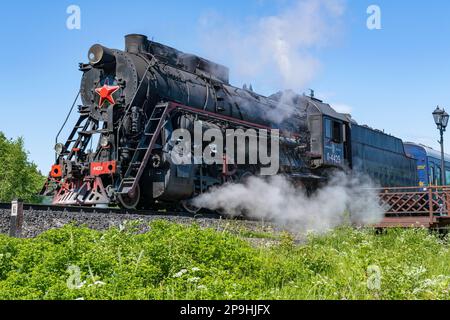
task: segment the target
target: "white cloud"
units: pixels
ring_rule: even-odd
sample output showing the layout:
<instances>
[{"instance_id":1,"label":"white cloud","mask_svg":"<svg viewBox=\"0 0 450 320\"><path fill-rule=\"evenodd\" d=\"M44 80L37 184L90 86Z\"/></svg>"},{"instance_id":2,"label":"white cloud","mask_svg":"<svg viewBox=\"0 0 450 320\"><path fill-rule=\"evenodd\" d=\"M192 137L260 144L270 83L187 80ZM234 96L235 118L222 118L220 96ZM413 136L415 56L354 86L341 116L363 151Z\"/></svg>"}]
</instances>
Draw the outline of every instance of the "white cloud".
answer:
<instances>
[{"instance_id":1,"label":"white cloud","mask_svg":"<svg viewBox=\"0 0 450 320\"><path fill-rule=\"evenodd\" d=\"M331 105L337 112L347 114L351 114L352 112L352 107L348 105L339 103L332 103Z\"/></svg>"},{"instance_id":2,"label":"white cloud","mask_svg":"<svg viewBox=\"0 0 450 320\"><path fill-rule=\"evenodd\" d=\"M304 89L305 85L313 79L321 67L321 63L314 53L318 49L322 48L330 44L337 35L345 6L343 0L298 0L283 8L279 14L236 22L228 21L218 13L210 12L200 19L200 28L202 40L208 55L214 60L222 61L232 68L231 72L250 82L258 78L257 82L265 86L289 88L299 91Z\"/></svg>"}]
</instances>

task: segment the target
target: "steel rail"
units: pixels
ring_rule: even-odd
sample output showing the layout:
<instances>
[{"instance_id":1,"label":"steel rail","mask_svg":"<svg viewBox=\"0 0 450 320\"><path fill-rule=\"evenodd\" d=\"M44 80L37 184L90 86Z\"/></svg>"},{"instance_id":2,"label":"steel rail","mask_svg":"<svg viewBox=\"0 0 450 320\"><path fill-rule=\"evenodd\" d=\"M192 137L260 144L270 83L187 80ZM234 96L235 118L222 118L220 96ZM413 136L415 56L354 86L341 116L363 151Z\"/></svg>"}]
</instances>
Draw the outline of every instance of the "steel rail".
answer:
<instances>
[{"instance_id":1,"label":"steel rail","mask_svg":"<svg viewBox=\"0 0 450 320\"><path fill-rule=\"evenodd\" d=\"M110 214L123 215L135 215L136 217L143 216L160 216L165 218L178 217L184 217L196 219L229 219L231 218L214 212L208 213L196 214L194 215L185 211L168 211L146 210L132 210L117 208L82 207L72 206L60 206L41 204L24 204L23 207L24 211L42 211L68 213L82 213L101 214L106 215ZM0 203L0 210L7 210L11 209L11 203Z\"/></svg>"}]
</instances>

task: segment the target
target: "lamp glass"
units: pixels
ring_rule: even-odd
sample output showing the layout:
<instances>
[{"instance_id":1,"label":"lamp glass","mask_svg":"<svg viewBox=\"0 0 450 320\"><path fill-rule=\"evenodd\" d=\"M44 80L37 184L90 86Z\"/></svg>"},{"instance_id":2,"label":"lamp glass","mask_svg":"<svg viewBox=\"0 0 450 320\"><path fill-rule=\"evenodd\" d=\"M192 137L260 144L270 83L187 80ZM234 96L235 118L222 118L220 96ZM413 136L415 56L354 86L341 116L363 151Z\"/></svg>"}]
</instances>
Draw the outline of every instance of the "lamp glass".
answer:
<instances>
[{"instance_id":1,"label":"lamp glass","mask_svg":"<svg viewBox=\"0 0 450 320\"><path fill-rule=\"evenodd\" d=\"M62 154L64 150L64 145L61 143L57 143L54 148L55 152L58 156Z\"/></svg>"},{"instance_id":2,"label":"lamp glass","mask_svg":"<svg viewBox=\"0 0 450 320\"><path fill-rule=\"evenodd\" d=\"M436 124L436 125L440 126L442 121L443 110L441 110L438 106L435 111L433 113L433 117Z\"/></svg>"},{"instance_id":3,"label":"lamp glass","mask_svg":"<svg viewBox=\"0 0 450 320\"><path fill-rule=\"evenodd\" d=\"M109 144L109 137L107 136L102 136L100 140L100 143L101 147L106 148Z\"/></svg>"},{"instance_id":4,"label":"lamp glass","mask_svg":"<svg viewBox=\"0 0 450 320\"><path fill-rule=\"evenodd\" d=\"M447 127L449 120L450 117L448 113L444 110L441 117L441 124L444 130Z\"/></svg>"}]
</instances>

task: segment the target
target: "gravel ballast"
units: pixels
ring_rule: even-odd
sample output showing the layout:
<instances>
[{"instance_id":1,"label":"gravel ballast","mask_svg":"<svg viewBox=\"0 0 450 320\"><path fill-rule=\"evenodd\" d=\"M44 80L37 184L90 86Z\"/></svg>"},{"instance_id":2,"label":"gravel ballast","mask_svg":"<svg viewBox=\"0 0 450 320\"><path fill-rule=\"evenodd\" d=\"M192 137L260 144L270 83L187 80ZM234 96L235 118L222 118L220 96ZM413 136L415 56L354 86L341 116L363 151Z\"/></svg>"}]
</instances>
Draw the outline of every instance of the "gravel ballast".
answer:
<instances>
[{"instance_id":1,"label":"gravel ballast","mask_svg":"<svg viewBox=\"0 0 450 320\"><path fill-rule=\"evenodd\" d=\"M80 226L84 226L96 230L106 230L113 227L119 227L130 221L139 221L139 231L144 232L148 231L148 224L152 221L164 219L165 220L185 224L191 224L195 223L203 227L211 227L219 229L224 229L230 224L239 224L251 230L260 230L263 225L261 222L253 221L238 221L198 216L199 217L192 217L180 215L158 214L149 215L129 214L107 213L76 212L45 210L40 210L29 208L24 210L24 218L21 237L26 238L33 238L46 231L51 229L60 228L68 224L74 224ZM8 236L10 228L11 214L11 209L0 208L0 233Z\"/></svg>"}]
</instances>

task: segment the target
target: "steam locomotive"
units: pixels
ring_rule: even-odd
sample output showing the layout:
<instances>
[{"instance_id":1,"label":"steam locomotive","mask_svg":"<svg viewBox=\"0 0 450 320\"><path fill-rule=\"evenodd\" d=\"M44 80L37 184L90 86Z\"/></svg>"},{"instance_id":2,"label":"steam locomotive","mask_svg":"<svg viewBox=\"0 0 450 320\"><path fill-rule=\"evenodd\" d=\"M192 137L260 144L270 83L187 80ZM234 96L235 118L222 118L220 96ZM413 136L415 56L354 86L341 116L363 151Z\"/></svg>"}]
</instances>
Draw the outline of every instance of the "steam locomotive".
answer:
<instances>
[{"instance_id":1,"label":"steam locomotive","mask_svg":"<svg viewBox=\"0 0 450 320\"><path fill-rule=\"evenodd\" d=\"M383 186L415 186L418 182L416 160L406 155L401 140L365 126L358 125L349 115L338 113L329 105L311 95L300 95L290 91L282 92L266 97L255 93L251 87L238 88L229 84L229 70L224 66L149 40L145 35L132 34L125 37L125 51L112 49L96 44L88 52L89 63L81 63L79 69L83 73L79 93L82 103L78 108L79 117L65 143L58 143L55 147L57 157L41 194L51 197L54 205L81 205L86 206L103 205L142 209L158 206L181 206L192 213L200 209L191 206L189 199L227 182L241 181L252 175L258 175L268 165L249 161L237 164L228 145L217 162L194 161L195 156L180 164L173 160L173 152L184 143L178 133L180 129L193 134L196 127L200 127L203 132L209 129L225 134L231 129L245 131L244 144L248 149L252 134L265 141L274 136L279 147L275 150L269 146L269 151L279 159L276 173L285 175L295 183L313 189L325 180L332 170L356 170L368 174ZM196 147L210 155L218 153L217 143L202 141L186 149L194 155Z\"/></svg>"}]
</instances>

